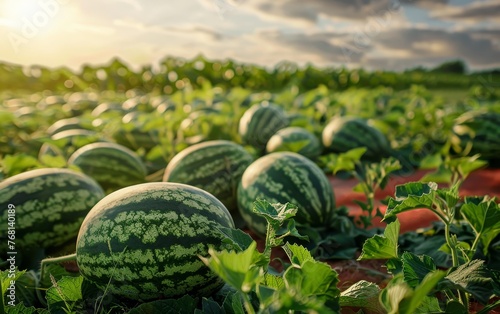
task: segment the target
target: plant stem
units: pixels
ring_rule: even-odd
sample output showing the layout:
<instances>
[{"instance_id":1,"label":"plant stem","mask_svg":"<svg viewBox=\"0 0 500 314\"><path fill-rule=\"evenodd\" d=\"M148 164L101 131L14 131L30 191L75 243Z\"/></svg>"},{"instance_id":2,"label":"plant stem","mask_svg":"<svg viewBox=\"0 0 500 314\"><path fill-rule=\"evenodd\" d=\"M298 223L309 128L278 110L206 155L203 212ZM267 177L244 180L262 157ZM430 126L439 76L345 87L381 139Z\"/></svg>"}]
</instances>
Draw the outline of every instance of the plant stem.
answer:
<instances>
[{"instance_id":1,"label":"plant stem","mask_svg":"<svg viewBox=\"0 0 500 314\"><path fill-rule=\"evenodd\" d=\"M47 258L42 260L41 265L40 277L43 278L44 274L45 266L48 264L53 264L76 260L76 253L75 253L73 254L72 254L64 256L52 258Z\"/></svg>"},{"instance_id":2,"label":"plant stem","mask_svg":"<svg viewBox=\"0 0 500 314\"><path fill-rule=\"evenodd\" d=\"M1 293L0 308L0 314L5 314L4 296L3 293L2 295ZM2 282L0 279L0 291L2 291Z\"/></svg>"},{"instance_id":3,"label":"plant stem","mask_svg":"<svg viewBox=\"0 0 500 314\"><path fill-rule=\"evenodd\" d=\"M452 265L453 267L457 267L459 266L458 253L457 253L455 245L453 244L451 239L450 224L448 221L445 221L445 236L446 242L450 249L452 257Z\"/></svg>"},{"instance_id":4,"label":"plant stem","mask_svg":"<svg viewBox=\"0 0 500 314\"><path fill-rule=\"evenodd\" d=\"M246 293L242 293L242 296L244 301L244 305L247 313L250 314L255 314L255 309L254 311L252 304L251 306L251 302Z\"/></svg>"}]
</instances>

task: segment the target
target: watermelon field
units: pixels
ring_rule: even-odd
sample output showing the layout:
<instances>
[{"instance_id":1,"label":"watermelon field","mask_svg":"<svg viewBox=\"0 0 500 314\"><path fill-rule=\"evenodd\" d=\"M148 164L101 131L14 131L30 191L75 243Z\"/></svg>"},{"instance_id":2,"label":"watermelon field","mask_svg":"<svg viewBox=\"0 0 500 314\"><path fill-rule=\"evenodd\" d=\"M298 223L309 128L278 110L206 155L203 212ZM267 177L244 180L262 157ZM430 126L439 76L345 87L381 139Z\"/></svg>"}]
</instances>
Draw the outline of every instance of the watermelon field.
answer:
<instances>
[{"instance_id":1,"label":"watermelon field","mask_svg":"<svg viewBox=\"0 0 500 314\"><path fill-rule=\"evenodd\" d=\"M166 58L156 67L133 69L117 58L102 66L84 65L78 72L67 68L23 67L0 62L0 276L1 294L0 313L472 313L500 313L500 135L500 93L498 72L469 74L417 69L401 73L299 66L284 61L272 69L230 60L209 60L200 55L194 59Z\"/></svg>"}]
</instances>

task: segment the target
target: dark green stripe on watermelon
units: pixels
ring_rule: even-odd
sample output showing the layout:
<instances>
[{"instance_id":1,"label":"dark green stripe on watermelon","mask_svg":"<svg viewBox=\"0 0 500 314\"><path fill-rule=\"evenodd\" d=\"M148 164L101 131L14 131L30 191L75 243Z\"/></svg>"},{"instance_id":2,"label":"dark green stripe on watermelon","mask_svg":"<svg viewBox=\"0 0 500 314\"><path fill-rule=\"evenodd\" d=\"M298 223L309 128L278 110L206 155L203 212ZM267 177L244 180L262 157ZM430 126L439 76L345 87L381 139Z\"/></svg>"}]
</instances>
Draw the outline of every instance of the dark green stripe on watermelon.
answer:
<instances>
[{"instance_id":1,"label":"dark green stripe on watermelon","mask_svg":"<svg viewBox=\"0 0 500 314\"><path fill-rule=\"evenodd\" d=\"M388 157L392 154L392 150L390 144L385 136L382 132L368 124L366 120L360 118L350 117L336 117L329 122L325 127L322 134L323 144L328 152L343 153L355 148L365 147L368 148L362 158L368 160L377 161L384 157Z\"/></svg>"},{"instance_id":2,"label":"dark green stripe on watermelon","mask_svg":"<svg viewBox=\"0 0 500 314\"><path fill-rule=\"evenodd\" d=\"M93 208L83 223L77 241L77 262L83 276L117 295L137 300L148 300L162 298L174 298L186 294L208 296L224 284L197 256L207 256L209 244L217 250L224 249L223 236L216 230L219 226L234 228L234 223L228 211L220 201L210 194L198 188L182 184L165 182L140 184L119 190L107 196Z\"/></svg>"},{"instance_id":3,"label":"dark green stripe on watermelon","mask_svg":"<svg viewBox=\"0 0 500 314\"><path fill-rule=\"evenodd\" d=\"M289 125L288 118L282 108L274 104L266 103L254 105L244 113L239 122L239 133L244 142L260 150L264 150L269 139L279 130Z\"/></svg>"},{"instance_id":4,"label":"dark green stripe on watermelon","mask_svg":"<svg viewBox=\"0 0 500 314\"><path fill-rule=\"evenodd\" d=\"M252 155L245 150L242 146L232 142L223 140L209 141L191 146L178 153L169 163L164 174L163 181L182 183L198 187L212 194L222 202L233 214L237 211L236 194L237 187L243 173L253 160Z\"/></svg>"},{"instance_id":5,"label":"dark green stripe on watermelon","mask_svg":"<svg viewBox=\"0 0 500 314\"><path fill-rule=\"evenodd\" d=\"M71 170L51 168L52 169L39 169L26 172L7 179L0 183L0 206L2 213L0 220L0 226L1 234L5 234L8 226L8 215L7 211L9 203L14 205L16 210L16 241L16 249L47 248L60 245L76 236L83 220L89 211L100 199L104 197L104 193L100 186L92 179L85 175ZM6 252L7 241L1 241L0 246L0 252Z\"/></svg>"},{"instance_id":6,"label":"dark green stripe on watermelon","mask_svg":"<svg viewBox=\"0 0 500 314\"><path fill-rule=\"evenodd\" d=\"M266 231L266 224L265 219L253 213L253 203L258 199L264 199L272 203L284 203L288 202L297 205L299 209L295 219L300 224L321 228L330 227L335 214L335 200L333 191L328 179L323 172L317 165L307 158L298 154L289 152L278 152L261 157L249 166L243 175L238 190L238 206L240 213L251 229L260 235L264 235Z\"/></svg>"},{"instance_id":7,"label":"dark green stripe on watermelon","mask_svg":"<svg viewBox=\"0 0 500 314\"><path fill-rule=\"evenodd\" d=\"M86 174L92 177L106 190L112 190L144 182L146 174L146 167L138 155L134 152L125 147L115 143L93 143L85 146L74 152L68 160L68 164L78 166Z\"/></svg>"}]
</instances>

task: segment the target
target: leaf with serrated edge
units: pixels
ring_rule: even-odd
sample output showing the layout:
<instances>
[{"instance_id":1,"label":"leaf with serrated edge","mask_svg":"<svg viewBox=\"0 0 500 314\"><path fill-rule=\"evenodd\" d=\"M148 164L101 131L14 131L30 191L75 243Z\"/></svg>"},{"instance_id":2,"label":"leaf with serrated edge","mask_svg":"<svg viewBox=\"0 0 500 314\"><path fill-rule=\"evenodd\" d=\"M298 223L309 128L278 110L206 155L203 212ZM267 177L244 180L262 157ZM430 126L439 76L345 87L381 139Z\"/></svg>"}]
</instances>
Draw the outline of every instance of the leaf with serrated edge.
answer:
<instances>
[{"instance_id":1,"label":"leaf with serrated edge","mask_svg":"<svg viewBox=\"0 0 500 314\"><path fill-rule=\"evenodd\" d=\"M341 293L340 300L340 307L354 307L366 309L370 311L370 313L378 313L382 314L386 312L385 311L380 304L379 299L379 294L381 290L376 284L364 280L360 280L362 281L357 282Z\"/></svg>"},{"instance_id":2,"label":"leaf with serrated edge","mask_svg":"<svg viewBox=\"0 0 500 314\"><path fill-rule=\"evenodd\" d=\"M425 276L429 273L436 270L436 266L431 257L423 255L419 256L409 252L402 253L401 259L403 264L403 272L405 280L408 283L410 287L414 288L421 283Z\"/></svg>"},{"instance_id":3,"label":"leaf with serrated edge","mask_svg":"<svg viewBox=\"0 0 500 314\"><path fill-rule=\"evenodd\" d=\"M261 279L260 275L261 271L260 267L256 267L255 264L260 261L262 254L256 250L256 243L254 240L252 243L245 251L241 252L228 251L216 252L213 248L209 248L210 258L199 257L205 264L228 284L232 286L241 292L248 293Z\"/></svg>"},{"instance_id":4,"label":"leaf with serrated edge","mask_svg":"<svg viewBox=\"0 0 500 314\"><path fill-rule=\"evenodd\" d=\"M249 234L242 231L243 230L219 226L218 230L225 235L223 242L231 245L235 250L239 251L243 251L247 249L251 244L253 240Z\"/></svg>"},{"instance_id":5,"label":"leaf with serrated edge","mask_svg":"<svg viewBox=\"0 0 500 314\"><path fill-rule=\"evenodd\" d=\"M383 236L379 235L375 235L371 238L367 239L363 245L362 252L358 259L358 260L375 259L385 259L398 258L398 239L400 227L400 222L397 220L387 225Z\"/></svg>"},{"instance_id":6,"label":"leaf with serrated edge","mask_svg":"<svg viewBox=\"0 0 500 314\"><path fill-rule=\"evenodd\" d=\"M446 276L447 282L443 283L448 287L454 289L459 289L467 292L471 294L479 301L484 304L486 304L491 296L494 292L494 284L491 273L484 265L484 260L473 260L458 267Z\"/></svg>"},{"instance_id":7,"label":"leaf with serrated edge","mask_svg":"<svg viewBox=\"0 0 500 314\"><path fill-rule=\"evenodd\" d=\"M494 200L485 201L478 204L475 204L471 202L467 202L466 198L466 203L461 208L461 213L471 226L475 230L476 234L480 236L480 240L483 245L483 252L486 256L491 241L500 233L500 208Z\"/></svg>"},{"instance_id":8,"label":"leaf with serrated edge","mask_svg":"<svg viewBox=\"0 0 500 314\"><path fill-rule=\"evenodd\" d=\"M434 194L437 189L437 184L433 182L426 183L416 182L412 182L396 186L396 198L389 198L388 206L383 221L400 213L410 210L420 208L432 208L434 198Z\"/></svg>"},{"instance_id":9,"label":"leaf with serrated edge","mask_svg":"<svg viewBox=\"0 0 500 314\"><path fill-rule=\"evenodd\" d=\"M290 261L295 264L301 266L304 262L309 261L313 261L314 259L309 251L304 247L300 245L287 243L283 246L283 249L287 255Z\"/></svg>"}]
</instances>

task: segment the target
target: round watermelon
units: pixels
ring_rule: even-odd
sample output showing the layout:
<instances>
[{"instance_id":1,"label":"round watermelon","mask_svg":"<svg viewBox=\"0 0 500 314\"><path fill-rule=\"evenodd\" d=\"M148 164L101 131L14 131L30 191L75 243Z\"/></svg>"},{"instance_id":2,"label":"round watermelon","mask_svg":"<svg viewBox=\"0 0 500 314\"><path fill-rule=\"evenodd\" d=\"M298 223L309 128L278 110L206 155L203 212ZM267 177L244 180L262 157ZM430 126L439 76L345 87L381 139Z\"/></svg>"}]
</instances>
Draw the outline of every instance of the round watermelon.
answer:
<instances>
[{"instance_id":1,"label":"round watermelon","mask_svg":"<svg viewBox=\"0 0 500 314\"><path fill-rule=\"evenodd\" d=\"M327 228L331 226L336 214L335 199L332 187L323 171L313 162L304 156L290 152L276 152L257 159L245 171L239 184L237 197L239 210L243 218L251 229L259 235L265 235L267 223L265 219L253 213L253 203L258 199L263 199L272 203L290 203L299 207L295 219L297 223L319 228Z\"/></svg>"},{"instance_id":2,"label":"round watermelon","mask_svg":"<svg viewBox=\"0 0 500 314\"><path fill-rule=\"evenodd\" d=\"M276 132L270 139L267 144L266 149L268 153L284 151L294 152L309 158L314 159L320 155L323 149L322 145L316 136L312 132L300 127L287 127Z\"/></svg>"},{"instance_id":3,"label":"round watermelon","mask_svg":"<svg viewBox=\"0 0 500 314\"><path fill-rule=\"evenodd\" d=\"M106 289L112 294L130 299L143 301L166 298L176 298L187 294L195 296L208 296L221 288L224 282L203 263L198 256L207 256L209 245L216 250L225 250L224 237L218 228L223 227L234 228L234 223L228 211L220 201L210 194L198 188L178 183L161 182L157 183L146 183L125 188L110 194L93 207L83 222L77 239L76 250L77 261L81 274L87 279Z\"/></svg>"}]
</instances>

